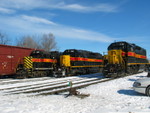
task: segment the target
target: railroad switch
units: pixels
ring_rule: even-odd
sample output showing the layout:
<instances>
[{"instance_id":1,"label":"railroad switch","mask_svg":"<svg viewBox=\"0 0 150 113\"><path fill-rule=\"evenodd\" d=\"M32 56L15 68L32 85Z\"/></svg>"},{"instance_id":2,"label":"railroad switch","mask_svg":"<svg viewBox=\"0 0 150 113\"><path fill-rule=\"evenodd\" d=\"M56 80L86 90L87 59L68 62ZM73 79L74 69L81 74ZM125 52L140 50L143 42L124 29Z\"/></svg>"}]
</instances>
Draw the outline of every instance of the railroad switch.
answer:
<instances>
[{"instance_id":1,"label":"railroad switch","mask_svg":"<svg viewBox=\"0 0 150 113\"><path fill-rule=\"evenodd\" d=\"M83 94L76 90L77 89L72 87L73 85L73 84L70 80L68 85L70 86L69 93L66 97L67 99L68 96L72 96L73 95L82 99L86 97L90 96L90 94Z\"/></svg>"},{"instance_id":2,"label":"railroad switch","mask_svg":"<svg viewBox=\"0 0 150 113\"><path fill-rule=\"evenodd\" d=\"M80 93L80 92L75 89L77 88L70 88L69 93L67 96L68 98L68 96L72 96L72 95L77 97L83 99L86 97L90 96L90 94L86 94Z\"/></svg>"},{"instance_id":3,"label":"railroad switch","mask_svg":"<svg viewBox=\"0 0 150 113\"><path fill-rule=\"evenodd\" d=\"M69 95L78 95L80 93L76 90L77 89L72 87L73 85L72 80L71 82L70 80L68 84L70 88L69 91Z\"/></svg>"}]
</instances>

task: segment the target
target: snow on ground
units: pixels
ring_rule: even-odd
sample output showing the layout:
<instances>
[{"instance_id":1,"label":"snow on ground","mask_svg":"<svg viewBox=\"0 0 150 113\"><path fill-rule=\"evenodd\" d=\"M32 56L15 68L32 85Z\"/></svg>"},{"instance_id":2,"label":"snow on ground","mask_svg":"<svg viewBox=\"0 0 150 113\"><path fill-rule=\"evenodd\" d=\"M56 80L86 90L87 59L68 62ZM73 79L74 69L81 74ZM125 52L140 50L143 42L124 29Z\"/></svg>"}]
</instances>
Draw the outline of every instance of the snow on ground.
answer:
<instances>
[{"instance_id":1,"label":"snow on ground","mask_svg":"<svg viewBox=\"0 0 150 113\"><path fill-rule=\"evenodd\" d=\"M144 72L145 73L142 73L131 76L110 81L89 86L85 88L77 90L81 92L81 93L90 94L90 96L83 99L79 98L75 96L70 96L66 98L65 97L67 93L63 94L56 95L40 96L36 96L28 97L28 96L24 94L10 95L4 95L0 92L0 113L117 113L115 112L122 113L139 113L150 112L150 97L148 97L142 94L140 94L136 92L131 89L132 85L135 80L140 79L146 76L148 74Z\"/></svg>"}]
</instances>

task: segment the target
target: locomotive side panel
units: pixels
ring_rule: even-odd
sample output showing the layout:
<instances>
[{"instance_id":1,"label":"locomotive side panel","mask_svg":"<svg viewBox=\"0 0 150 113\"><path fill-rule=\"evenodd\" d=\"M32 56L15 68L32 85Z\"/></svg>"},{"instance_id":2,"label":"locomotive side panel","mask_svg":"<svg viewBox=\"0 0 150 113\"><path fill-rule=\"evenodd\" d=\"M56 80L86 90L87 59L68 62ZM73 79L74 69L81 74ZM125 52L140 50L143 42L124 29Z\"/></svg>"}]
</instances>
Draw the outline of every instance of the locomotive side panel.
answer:
<instances>
[{"instance_id":1,"label":"locomotive side panel","mask_svg":"<svg viewBox=\"0 0 150 113\"><path fill-rule=\"evenodd\" d=\"M103 67L103 62L102 55L98 53L94 53L89 51L82 50L71 49L64 51L63 55L61 57L61 61L62 65L66 68L66 71L68 75L83 74L89 73L100 72L102 67Z\"/></svg>"}]
</instances>

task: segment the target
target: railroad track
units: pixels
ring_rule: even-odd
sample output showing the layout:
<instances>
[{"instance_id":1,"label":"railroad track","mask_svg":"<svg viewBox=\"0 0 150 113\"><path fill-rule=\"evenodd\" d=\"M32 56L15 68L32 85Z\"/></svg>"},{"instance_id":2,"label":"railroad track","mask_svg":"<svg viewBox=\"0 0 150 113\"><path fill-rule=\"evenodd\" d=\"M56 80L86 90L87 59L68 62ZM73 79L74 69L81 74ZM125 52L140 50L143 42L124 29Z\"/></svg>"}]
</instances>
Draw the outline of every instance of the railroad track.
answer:
<instances>
[{"instance_id":1,"label":"railroad track","mask_svg":"<svg viewBox=\"0 0 150 113\"><path fill-rule=\"evenodd\" d=\"M37 81L34 83L30 84L26 83L26 85L22 85L22 83L17 83L19 82L15 83L18 85L16 86L11 86L7 87L8 83L7 85L4 86L6 87L1 88L2 86L0 88L0 92L5 95L6 93L6 95L15 94L25 93L37 95L44 95L57 93L65 91L69 89L68 82L72 81L71 82L74 84L75 88L77 86L79 87L80 85L84 86L82 85L92 84L93 82L93 84L97 82L103 78L103 76L99 74L94 74L92 75L75 76L74 77L58 78L56 79L44 80L41 82L37 83Z\"/></svg>"},{"instance_id":2,"label":"railroad track","mask_svg":"<svg viewBox=\"0 0 150 113\"><path fill-rule=\"evenodd\" d=\"M29 82L40 81L52 79L56 79L53 77L41 77L37 78L33 78L21 79L0 79L0 85L14 84L19 83ZM80 75L77 77L89 77L92 75ZM95 76L95 75L94 74L94 76Z\"/></svg>"},{"instance_id":3,"label":"railroad track","mask_svg":"<svg viewBox=\"0 0 150 113\"><path fill-rule=\"evenodd\" d=\"M69 91L72 88L77 89L85 87L90 85L104 82L116 79L117 78L105 78L101 75L103 74L92 74L90 75L86 75L76 76L61 78L50 78L48 79L42 78L34 80L32 80L32 79L28 81L29 80L22 82L18 82L15 84L14 82L11 86L11 84L6 84L0 85L0 95L8 95L21 94L25 94L27 96L31 96L48 95L57 94ZM73 86L71 87L67 84L70 82L74 83L73 84ZM125 75L121 77L118 78L128 77L126 76L132 76L130 75ZM38 80L40 81L37 81Z\"/></svg>"},{"instance_id":4,"label":"railroad track","mask_svg":"<svg viewBox=\"0 0 150 113\"><path fill-rule=\"evenodd\" d=\"M39 81L35 80L30 80L25 82L19 82L19 81L15 84L12 85L14 86L10 86L10 84L0 85L0 93L4 95L19 94L26 94L28 96L32 96L47 95L56 94L68 91L72 88L77 89L85 87L90 85L104 82L112 80L117 78L105 78L101 75L103 74L92 74L90 75L86 75L76 76L61 78L54 78L50 79L40 78ZM73 85L71 86L67 85L69 84L70 81ZM119 78L123 78L124 77L119 77ZM129 74L128 76L130 76ZM127 76L123 76L125 77ZM6 87L3 87L4 86Z\"/></svg>"},{"instance_id":5,"label":"railroad track","mask_svg":"<svg viewBox=\"0 0 150 113\"><path fill-rule=\"evenodd\" d=\"M85 82L77 83L73 83L74 85L72 87L68 86L57 89L53 89L49 91L47 91L41 92L36 94L36 96L43 95L48 95L60 93L68 91L72 88L78 89L81 88L91 85L104 82L111 80L113 79L110 78L107 78L103 79L99 79L92 81L94 80L90 80Z\"/></svg>"},{"instance_id":6,"label":"railroad track","mask_svg":"<svg viewBox=\"0 0 150 113\"><path fill-rule=\"evenodd\" d=\"M39 81L48 80L52 77L44 77L40 78L34 78L20 79L10 79L0 80L0 85L14 84L19 83L30 82Z\"/></svg>"},{"instance_id":7,"label":"railroad track","mask_svg":"<svg viewBox=\"0 0 150 113\"><path fill-rule=\"evenodd\" d=\"M34 78L30 80L26 80L22 82L22 79L21 81L17 81L15 85L15 83L11 84L4 84L2 85L1 83L0 87L1 85L0 90L0 91L3 90L8 90L20 88L31 87L33 86L34 87L40 86L38 87L45 85L55 83L53 84L58 83L65 82L69 80L82 79L86 77L87 78L99 77L99 75L95 74L93 75L88 75L76 76L61 78L56 78L58 79L54 78L50 78L46 79L48 78L44 79L46 78L41 78L40 80L34 79Z\"/></svg>"}]
</instances>

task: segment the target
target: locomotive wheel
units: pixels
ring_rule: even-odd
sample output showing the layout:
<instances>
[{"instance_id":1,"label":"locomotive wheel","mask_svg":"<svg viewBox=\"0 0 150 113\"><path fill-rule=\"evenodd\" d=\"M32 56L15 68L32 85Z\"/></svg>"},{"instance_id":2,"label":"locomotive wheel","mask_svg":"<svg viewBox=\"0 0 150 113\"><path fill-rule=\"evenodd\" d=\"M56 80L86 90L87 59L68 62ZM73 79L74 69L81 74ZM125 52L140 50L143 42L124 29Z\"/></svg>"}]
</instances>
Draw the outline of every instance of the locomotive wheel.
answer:
<instances>
[{"instance_id":1,"label":"locomotive wheel","mask_svg":"<svg viewBox=\"0 0 150 113\"><path fill-rule=\"evenodd\" d=\"M45 72L41 72L39 76L40 77L46 77L47 75L47 73Z\"/></svg>"},{"instance_id":2,"label":"locomotive wheel","mask_svg":"<svg viewBox=\"0 0 150 113\"><path fill-rule=\"evenodd\" d=\"M28 74L26 70L21 70L17 71L17 73L14 77L14 78L19 79L23 79L28 77Z\"/></svg>"},{"instance_id":3,"label":"locomotive wheel","mask_svg":"<svg viewBox=\"0 0 150 113\"><path fill-rule=\"evenodd\" d=\"M53 77L58 78L61 76L57 73L55 72L51 73L53 74Z\"/></svg>"},{"instance_id":4,"label":"locomotive wheel","mask_svg":"<svg viewBox=\"0 0 150 113\"><path fill-rule=\"evenodd\" d=\"M62 76L65 77L67 74L66 70L63 70L62 72Z\"/></svg>"},{"instance_id":5,"label":"locomotive wheel","mask_svg":"<svg viewBox=\"0 0 150 113\"><path fill-rule=\"evenodd\" d=\"M146 89L146 95L149 96L150 96L150 87L149 85Z\"/></svg>"},{"instance_id":6,"label":"locomotive wheel","mask_svg":"<svg viewBox=\"0 0 150 113\"><path fill-rule=\"evenodd\" d=\"M117 73L115 67L111 66L109 69L109 73Z\"/></svg>"},{"instance_id":7,"label":"locomotive wheel","mask_svg":"<svg viewBox=\"0 0 150 113\"><path fill-rule=\"evenodd\" d=\"M133 66L132 67L133 74L137 73L136 72L136 68L137 67Z\"/></svg>"},{"instance_id":8,"label":"locomotive wheel","mask_svg":"<svg viewBox=\"0 0 150 113\"><path fill-rule=\"evenodd\" d=\"M114 67L110 67L110 68L109 72L112 73L114 73Z\"/></svg>"},{"instance_id":9,"label":"locomotive wheel","mask_svg":"<svg viewBox=\"0 0 150 113\"><path fill-rule=\"evenodd\" d=\"M133 74L133 68L132 67L128 67L127 69L127 73L131 75Z\"/></svg>"},{"instance_id":10,"label":"locomotive wheel","mask_svg":"<svg viewBox=\"0 0 150 113\"><path fill-rule=\"evenodd\" d=\"M34 73L32 73L31 77L36 78L34 77L38 77L35 75L37 75L35 71Z\"/></svg>"},{"instance_id":11,"label":"locomotive wheel","mask_svg":"<svg viewBox=\"0 0 150 113\"><path fill-rule=\"evenodd\" d=\"M117 77L119 77L123 76L122 72L117 72Z\"/></svg>"}]
</instances>

